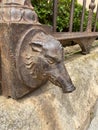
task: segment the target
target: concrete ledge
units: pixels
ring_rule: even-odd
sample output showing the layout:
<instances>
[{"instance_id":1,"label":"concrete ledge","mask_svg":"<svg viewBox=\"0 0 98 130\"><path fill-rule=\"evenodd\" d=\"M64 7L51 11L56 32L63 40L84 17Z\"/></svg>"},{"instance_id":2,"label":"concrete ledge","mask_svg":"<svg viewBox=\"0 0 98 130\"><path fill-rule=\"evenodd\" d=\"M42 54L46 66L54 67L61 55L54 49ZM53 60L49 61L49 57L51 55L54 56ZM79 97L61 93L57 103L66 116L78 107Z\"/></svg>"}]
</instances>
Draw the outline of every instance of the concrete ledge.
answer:
<instances>
[{"instance_id":1,"label":"concrete ledge","mask_svg":"<svg viewBox=\"0 0 98 130\"><path fill-rule=\"evenodd\" d=\"M63 94L61 89L56 86L55 86L49 82L44 86L33 93L21 99L16 101L12 99L6 99L5 97L1 96L0 97L0 130L86 130L90 122L91 110L95 103L98 97L98 47L96 47L90 54L83 56L82 55L67 62L66 65L68 71L76 87L76 91L71 94Z\"/></svg>"}]
</instances>

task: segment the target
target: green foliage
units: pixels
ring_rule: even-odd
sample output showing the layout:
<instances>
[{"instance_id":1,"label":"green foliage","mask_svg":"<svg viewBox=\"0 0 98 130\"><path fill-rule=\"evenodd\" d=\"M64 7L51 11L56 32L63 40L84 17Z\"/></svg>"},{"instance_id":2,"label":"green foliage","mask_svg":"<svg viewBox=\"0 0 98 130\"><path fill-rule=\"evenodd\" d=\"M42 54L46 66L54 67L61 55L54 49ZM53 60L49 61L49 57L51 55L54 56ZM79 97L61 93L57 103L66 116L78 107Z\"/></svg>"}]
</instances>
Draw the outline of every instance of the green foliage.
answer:
<instances>
[{"instance_id":1,"label":"green foliage","mask_svg":"<svg viewBox=\"0 0 98 130\"><path fill-rule=\"evenodd\" d=\"M49 0L49 3L48 0L31 0L32 2L32 4L35 8L36 13L38 14L39 20L41 23L45 24L52 25L52 13L53 15L52 8L52 3L53 5L52 0Z\"/></svg>"},{"instance_id":2,"label":"green foliage","mask_svg":"<svg viewBox=\"0 0 98 130\"><path fill-rule=\"evenodd\" d=\"M96 24L96 31L98 31L98 21Z\"/></svg>"},{"instance_id":3,"label":"green foliage","mask_svg":"<svg viewBox=\"0 0 98 130\"><path fill-rule=\"evenodd\" d=\"M32 4L35 8L36 13L38 14L39 20L41 23L49 25L53 25L52 24L53 11L52 13L53 5L53 0L32 0ZM57 31L68 31L69 27L70 13L71 0L59 0L58 5L58 10L57 25ZM82 10L82 6L76 2L78 1L76 0L75 5L74 15L73 26L73 31L78 31L80 30L81 18ZM85 30L87 26L88 16L88 12L89 11L85 10L85 15L83 29ZM95 19L95 14L93 18L93 24ZM97 23L97 27L98 29L98 25Z\"/></svg>"}]
</instances>

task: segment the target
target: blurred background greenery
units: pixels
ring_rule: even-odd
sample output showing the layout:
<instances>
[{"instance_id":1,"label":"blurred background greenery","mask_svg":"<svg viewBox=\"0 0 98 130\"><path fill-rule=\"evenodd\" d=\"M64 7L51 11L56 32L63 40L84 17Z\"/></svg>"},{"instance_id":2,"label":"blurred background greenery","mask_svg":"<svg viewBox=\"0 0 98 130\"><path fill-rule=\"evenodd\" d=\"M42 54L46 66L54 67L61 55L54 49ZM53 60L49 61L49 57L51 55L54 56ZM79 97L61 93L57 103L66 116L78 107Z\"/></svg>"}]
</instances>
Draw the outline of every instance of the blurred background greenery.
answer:
<instances>
[{"instance_id":1,"label":"blurred background greenery","mask_svg":"<svg viewBox=\"0 0 98 130\"><path fill-rule=\"evenodd\" d=\"M32 4L35 8L36 13L38 14L39 20L42 24L52 25L53 12L52 8L53 10L53 0L31 0L32 2ZM71 0L59 0L58 5L58 9L57 24L57 31L61 32L63 31L67 31L69 30L69 26L70 12ZM77 1L77 0L75 2L74 18L73 23L73 31L75 32L80 30L80 25L82 10L82 5L80 5ZM87 8L85 11L85 15L83 28L84 32L87 26L88 16L88 11ZM93 25L94 27L95 18L96 14L94 12L93 19ZM97 28L97 32L98 30L98 21L96 26Z\"/></svg>"}]
</instances>

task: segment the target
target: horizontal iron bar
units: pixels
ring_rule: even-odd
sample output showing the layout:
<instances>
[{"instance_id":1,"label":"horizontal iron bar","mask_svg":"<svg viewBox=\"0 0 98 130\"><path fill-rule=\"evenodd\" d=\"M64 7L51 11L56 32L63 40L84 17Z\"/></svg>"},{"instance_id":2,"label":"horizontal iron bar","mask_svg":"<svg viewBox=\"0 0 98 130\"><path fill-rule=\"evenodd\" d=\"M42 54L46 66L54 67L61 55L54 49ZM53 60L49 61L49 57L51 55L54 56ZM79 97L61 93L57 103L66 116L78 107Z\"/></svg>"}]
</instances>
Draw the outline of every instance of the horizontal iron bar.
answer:
<instances>
[{"instance_id":1,"label":"horizontal iron bar","mask_svg":"<svg viewBox=\"0 0 98 130\"><path fill-rule=\"evenodd\" d=\"M71 32L73 33L65 32L56 32L58 33L54 33L50 34L52 35L58 40L70 40L82 38L87 38L94 37L98 37L98 32Z\"/></svg>"}]
</instances>

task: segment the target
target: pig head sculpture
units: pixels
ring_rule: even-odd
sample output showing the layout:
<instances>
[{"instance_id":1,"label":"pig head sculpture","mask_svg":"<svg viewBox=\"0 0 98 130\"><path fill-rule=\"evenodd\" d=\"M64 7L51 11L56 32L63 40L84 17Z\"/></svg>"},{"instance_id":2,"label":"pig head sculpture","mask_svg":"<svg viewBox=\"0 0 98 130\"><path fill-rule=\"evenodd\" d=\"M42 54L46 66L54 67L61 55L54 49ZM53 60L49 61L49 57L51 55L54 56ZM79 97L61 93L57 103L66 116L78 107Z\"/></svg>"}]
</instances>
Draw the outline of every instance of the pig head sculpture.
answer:
<instances>
[{"instance_id":1,"label":"pig head sculpture","mask_svg":"<svg viewBox=\"0 0 98 130\"><path fill-rule=\"evenodd\" d=\"M60 42L54 39L51 35L45 34L45 32L38 30L39 31L35 30L29 32L23 37L21 42L21 39L19 44L18 44L16 56L16 66L19 79L21 80L23 84L27 86L32 88L33 90L39 87L44 84L49 80L54 84L62 88L62 89L64 93L68 93L74 91L75 89L75 88L69 76L64 64L64 55L63 48L60 43Z\"/></svg>"},{"instance_id":2,"label":"pig head sculpture","mask_svg":"<svg viewBox=\"0 0 98 130\"><path fill-rule=\"evenodd\" d=\"M2 74L1 78L2 84L2 95L16 99L20 98L28 93L33 91L37 88L41 87L44 84L49 80L54 84L62 88L64 93L68 93L73 91L76 89L75 88L71 80L65 67L63 61L64 63L63 49L60 43L60 42L55 39L50 35L49 34L51 29L46 26L40 24L38 20L37 15L32 6L30 0L10 0L8 1L1 1L2 5L0 8L0 41L1 47L0 45L1 55L1 68Z\"/></svg>"}]
</instances>

